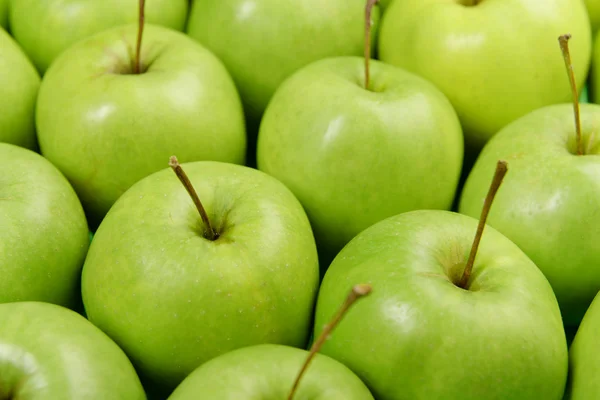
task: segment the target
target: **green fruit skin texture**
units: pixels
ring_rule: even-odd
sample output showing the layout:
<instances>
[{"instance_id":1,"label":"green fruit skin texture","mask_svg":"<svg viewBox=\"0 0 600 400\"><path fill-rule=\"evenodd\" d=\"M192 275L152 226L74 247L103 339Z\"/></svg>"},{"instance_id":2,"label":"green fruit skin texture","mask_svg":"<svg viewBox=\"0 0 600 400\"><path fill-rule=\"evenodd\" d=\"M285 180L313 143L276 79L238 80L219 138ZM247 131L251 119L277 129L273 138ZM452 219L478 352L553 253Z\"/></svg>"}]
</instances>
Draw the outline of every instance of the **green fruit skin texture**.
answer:
<instances>
[{"instance_id":1,"label":"green fruit skin texture","mask_svg":"<svg viewBox=\"0 0 600 400\"><path fill-rule=\"evenodd\" d=\"M7 29L8 25L8 6L9 0L0 0L0 28L2 28Z\"/></svg>"},{"instance_id":2,"label":"green fruit skin texture","mask_svg":"<svg viewBox=\"0 0 600 400\"><path fill-rule=\"evenodd\" d=\"M234 79L244 102L246 111L251 120L259 120L274 93L284 80L296 71L314 61L329 57L342 56L361 56L364 52L364 0L291 0L284 1L276 0L249 1L245 0L197 0L192 3L187 30L188 34L209 48L224 62ZM372 40L374 49L379 18L379 10L375 7L372 17L374 23Z\"/></svg>"},{"instance_id":3,"label":"green fruit skin texture","mask_svg":"<svg viewBox=\"0 0 600 400\"><path fill-rule=\"evenodd\" d=\"M82 316L70 310L51 304L35 302L0 304L0 399L39 400L146 400L142 386L131 363L121 349L104 334Z\"/></svg>"},{"instance_id":4,"label":"green fruit skin texture","mask_svg":"<svg viewBox=\"0 0 600 400\"><path fill-rule=\"evenodd\" d=\"M211 53L181 33L157 26L146 24L142 59L148 70L140 75L130 74L131 49L135 48L136 26L119 27L84 40L61 55L45 76L41 86L37 106L37 128L42 153L60 169L72 183L80 198L92 225L97 225L117 198L133 184L144 177L166 167L170 155L177 155L180 162L210 160L243 164L245 160L246 142L244 117L241 102L233 81L220 61Z\"/></svg>"},{"instance_id":5,"label":"green fruit skin texture","mask_svg":"<svg viewBox=\"0 0 600 400\"><path fill-rule=\"evenodd\" d=\"M570 349L569 356L569 363L570 369L567 393L564 399L573 400L591 400L600 398L600 380L597 379L600 374L600 356L596 350L598 339L600 335L600 295L597 294L587 311L578 329Z\"/></svg>"},{"instance_id":6,"label":"green fruit skin texture","mask_svg":"<svg viewBox=\"0 0 600 400\"><path fill-rule=\"evenodd\" d=\"M558 306L550 286L544 276L519 248L491 227L484 230L468 291L456 287L448 277L458 280L466 263L478 222L467 216L440 210L421 210L394 216L367 229L350 242L332 263L321 286L316 311L315 334L323 328L354 283L371 283L373 292L355 306L322 349L322 353L344 363L364 381L378 400L435 400L450 399L473 400L558 400L562 398L567 376L567 346Z\"/></svg>"},{"instance_id":7,"label":"green fruit skin texture","mask_svg":"<svg viewBox=\"0 0 600 400\"><path fill-rule=\"evenodd\" d=\"M138 21L138 6L139 0L52 0L48 1L30 0L17 0L11 2L9 13L10 28L13 35L42 74L46 71L53 61L65 50L79 41L102 31L118 26ZM146 2L145 11L145 21L149 23L164 26L175 30L184 31L188 9L188 0L154 0Z\"/></svg>"},{"instance_id":8,"label":"green fruit skin texture","mask_svg":"<svg viewBox=\"0 0 600 400\"><path fill-rule=\"evenodd\" d=\"M578 88L583 88L589 70L591 50L591 30L584 4L581 0L484 0L474 7L463 6L458 1L436 0L401 0L395 2L388 8L382 21L379 39L379 55L382 61L408 69L428 79L442 90L449 98L459 115L469 147L479 149L505 125L540 107L569 101L572 96L557 38L562 34L571 33L570 49Z\"/></svg>"},{"instance_id":9,"label":"green fruit skin texture","mask_svg":"<svg viewBox=\"0 0 600 400\"><path fill-rule=\"evenodd\" d=\"M67 307L76 307L81 301L79 291L81 269L89 246L88 227L82 207L74 191L62 174L49 162L37 153L14 145L0 143L0 228L0 303L23 301L41 301L58 304Z\"/></svg>"},{"instance_id":10,"label":"green fruit skin texture","mask_svg":"<svg viewBox=\"0 0 600 400\"><path fill-rule=\"evenodd\" d=\"M305 350L279 345L258 345L236 350L223 355L208 362L197 369L188 377L182 383L169 398L169 400L195 400L199 398L227 400L253 399L268 400L282 400L287 399L294 382L308 355ZM341 363L321 354L317 354L302 379L293 399L302 400L373 400L372 395L362 381Z\"/></svg>"},{"instance_id":11,"label":"green fruit skin texture","mask_svg":"<svg viewBox=\"0 0 600 400\"><path fill-rule=\"evenodd\" d=\"M600 38L600 32L598 32L594 46L594 58L592 68L590 75L590 96L593 103L600 104L600 40L597 39Z\"/></svg>"},{"instance_id":12,"label":"green fruit skin texture","mask_svg":"<svg viewBox=\"0 0 600 400\"><path fill-rule=\"evenodd\" d=\"M591 23L593 32L597 34L600 29L600 2L596 0L584 0L587 8Z\"/></svg>"},{"instance_id":13,"label":"green fruit skin texture","mask_svg":"<svg viewBox=\"0 0 600 400\"><path fill-rule=\"evenodd\" d=\"M565 324L571 326L579 324L587 308L600 288L600 245L600 149L598 139L600 124L600 105L581 104L582 135L585 146L590 146L585 156L576 156L575 128L572 104L550 106L535 111L507 126L484 148L468 178L461 196L459 212L478 218L497 161L503 159L509 163L510 169L494 202L487 223L501 232L521 248L543 272L553 287L559 302Z\"/></svg>"},{"instance_id":14,"label":"green fruit skin texture","mask_svg":"<svg viewBox=\"0 0 600 400\"><path fill-rule=\"evenodd\" d=\"M196 162L182 165L200 197L213 226L222 234L215 242L203 239L201 219L187 192L170 169L158 172L140 181L121 197L105 218L94 237L83 271L82 288L85 308L90 320L113 338L125 351L144 377L172 389L197 367L208 360L234 349L255 344L271 343L305 347L309 336L319 279L318 257L309 222L300 204L284 185L262 172L242 166L212 162Z\"/></svg>"},{"instance_id":15,"label":"green fruit skin texture","mask_svg":"<svg viewBox=\"0 0 600 400\"><path fill-rule=\"evenodd\" d=\"M38 147L35 130L35 106L40 83L40 78L36 70L23 52L9 34L0 28L0 83L1 87L0 104L0 142L13 144L34 150Z\"/></svg>"},{"instance_id":16,"label":"green fruit skin texture","mask_svg":"<svg viewBox=\"0 0 600 400\"><path fill-rule=\"evenodd\" d=\"M371 61L371 91L364 90L364 60L358 57L343 57L318 61L296 73L279 88L266 112L260 128L257 157L259 169L271 174L288 186L304 206L311 221L320 250L333 256L358 233L378 221L399 213L416 209L450 209L454 198L463 158L463 138L458 118L447 99L434 86L417 76L377 61Z\"/></svg>"}]
</instances>

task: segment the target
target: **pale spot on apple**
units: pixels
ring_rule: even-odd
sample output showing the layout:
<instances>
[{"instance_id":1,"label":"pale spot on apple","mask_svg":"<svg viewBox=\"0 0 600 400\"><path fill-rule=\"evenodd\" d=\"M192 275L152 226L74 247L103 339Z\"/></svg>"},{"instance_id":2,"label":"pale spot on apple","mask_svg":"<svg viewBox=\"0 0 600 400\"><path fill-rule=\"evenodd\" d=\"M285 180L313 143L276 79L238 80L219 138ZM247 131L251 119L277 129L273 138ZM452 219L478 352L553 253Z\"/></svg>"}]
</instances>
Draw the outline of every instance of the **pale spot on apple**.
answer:
<instances>
[{"instance_id":1,"label":"pale spot on apple","mask_svg":"<svg viewBox=\"0 0 600 400\"><path fill-rule=\"evenodd\" d=\"M89 111L86 116L89 121L96 123L100 123L113 113L115 112L116 108L114 104L110 103L106 103L94 109Z\"/></svg>"},{"instance_id":2,"label":"pale spot on apple","mask_svg":"<svg viewBox=\"0 0 600 400\"><path fill-rule=\"evenodd\" d=\"M253 14L256 8L256 4L255 0L246 0L238 9L236 16L237 21L242 21L250 18Z\"/></svg>"},{"instance_id":3,"label":"pale spot on apple","mask_svg":"<svg viewBox=\"0 0 600 400\"><path fill-rule=\"evenodd\" d=\"M465 34L449 34L446 40L446 44L447 48L453 51L459 51L465 48L474 47L481 47L487 38L483 32L477 32L479 33Z\"/></svg>"}]
</instances>

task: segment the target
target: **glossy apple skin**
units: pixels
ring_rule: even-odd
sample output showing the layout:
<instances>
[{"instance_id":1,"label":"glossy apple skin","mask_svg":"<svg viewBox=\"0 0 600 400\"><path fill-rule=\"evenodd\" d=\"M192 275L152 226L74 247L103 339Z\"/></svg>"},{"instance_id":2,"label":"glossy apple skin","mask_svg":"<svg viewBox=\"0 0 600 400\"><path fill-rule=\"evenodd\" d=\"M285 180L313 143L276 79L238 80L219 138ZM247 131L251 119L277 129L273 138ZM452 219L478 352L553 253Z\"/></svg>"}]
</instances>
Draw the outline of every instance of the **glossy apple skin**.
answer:
<instances>
[{"instance_id":1,"label":"glossy apple skin","mask_svg":"<svg viewBox=\"0 0 600 400\"><path fill-rule=\"evenodd\" d=\"M600 30L600 3L596 0L584 0L587 8L590 19L590 22L592 26L592 31L596 33Z\"/></svg>"},{"instance_id":2,"label":"glossy apple skin","mask_svg":"<svg viewBox=\"0 0 600 400\"><path fill-rule=\"evenodd\" d=\"M564 104L546 107L531 113L506 127L484 148L468 178L461 196L459 207L459 212L475 217L479 215L497 160L502 159L509 161L510 169L496 198L487 223L500 231L521 248L543 272L553 287L559 302L565 324L575 326L580 322L587 308L600 288L600 245L600 162L598 137L600 125L600 105L581 104L581 115L584 143L590 146L587 156L575 156L575 130L572 104Z\"/></svg>"},{"instance_id":3,"label":"glossy apple skin","mask_svg":"<svg viewBox=\"0 0 600 400\"><path fill-rule=\"evenodd\" d=\"M373 290L371 295L357 303L323 348L322 353L344 363L363 380L378 400L432 399L491 400L561 400L568 372L567 346L557 301L545 277L518 247L492 228L486 227L480 245L468 291L455 286L452 282L460 278L470 250L478 221L463 215L441 210L419 210L391 217L363 231L346 246L330 266L320 289L316 311L315 334L322 329L346 295L349 286L357 282L371 283Z\"/></svg>"},{"instance_id":4,"label":"glossy apple skin","mask_svg":"<svg viewBox=\"0 0 600 400\"><path fill-rule=\"evenodd\" d=\"M18 145L33 150L37 148L37 142L35 130L35 106L40 83L40 78L37 72L27 57L8 33L0 28L0 83L2 92L0 99L0 142Z\"/></svg>"},{"instance_id":5,"label":"glossy apple skin","mask_svg":"<svg viewBox=\"0 0 600 400\"><path fill-rule=\"evenodd\" d=\"M364 51L364 0L286 0L197 0L192 2L187 30L188 34L209 48L224 62L234 79L244 102L246 111L250 119L259 120L271 97L283 81L297 70L314 61L328 57L352 55L361 56ZM373 44L375 44L379 11L377 7L373 13Z\"/></svg>"},{"instance_id":6,"label":"glossy apple skin","mask_svg":"<svg viewBox=\"0 0 600 400\"><path fill-rule=\"evenodd\" d=\"M146 400L145 394L138 377L131 363L121 349L102 332L82 316L70 310L51 304L36 302L21 302L23 303L0 304L0 381L0 399L37 400Z\"/></svg>"},{"instance_id":7,"label":"glossy apple skin","mask_svg":"<svg viewBox=\"0 0 600 400\"><path fill-rule=\"evenodd\" d=\"M372 90L364 90L364 59L357 57L342 57L318 61L296 73L279 88L266 112L260 128L257 157L259 169L274 176L288 186L304 206L310 219L321 251L330 255L329 263L338 251L359 232L378 221L399 213L416 209L450 209L455 195L463 156L463 138L458 118L445 96L432 85L415 75L377 61L372 61Z\"/></svg>"},{"instance_id":8,"label":"glossy apple skin","mask_svg":"<svg viewBox=\"0 0 600 400\"><path fill-rule=\"evenodd\" d=\"M145 73L136 76L130 73L130 50L135 47L137 26L131 25L106 31L78 43L60 56L46 74L41 86L37 106L37 130L42 153L60 169L72 183L80 198L92 225L96 227L117 198L133 184L145 176L164 168L170 156L176 154L181 162L201 160L211 160L244 164L246 144L245 127L242 105L234 84L222 63L211 53L182 33L148 24L144 31L143 64L148 66Z\"/></svg>"},{"instance_id":9,"label":"glossy apple skin","mask_svg":"<svg viewBox=\"0 0 600 400\"><path fill-rule=\"evenodd\" d=\"M138 0L51 0L47 1L31 0L18 0L11 3L9 20L11 32L41 73L45 73L51 63L65 50L77 42L99 32L121 25L136 22L138 18ZM145 18L146 22L163 26L180 31L184 29L187 16L188 4L187 0L154 0L146 2L145 11Z\"/></svg>"},{"instance_id":10,"label":"glossy apple skin","mask_svg":"<svg viewBox=\"0 0 600 400\"><path fill-rule=\"evenodd\" d=\"M568 400L588 400L600 398L600 381L597 379L600 374L600 356L596 350L600 331L600 295L596 295L593 301L587 311L578 329L569 351L569 364L570 368L567 392L565 398Z\"/></svg>"},{"instance_id":11,"label":"glossy apple skin","mask_svg":"<svg viewBox=\"0 0 600 400\"><path fill-rule=\"evenodd\" d=\"M202 365L189 375L167 400L195 400L199 398L214 399L265 399L282 400L287 398L294 382L308 355L306 350L279 345L271 345L267 344L248 347L229 352ZM342 364L322 354L317 354L311 363L298 388L294 398L308 400L373 400L373 396L361 380Z\"/></svg>"},{"instance_id":12,"label":"glossy apple skin","mask_svg":"<svg viewBox=\"0 0 600 400\"><path fill-rule=\"evenodd\" d=\"M85 309L90 320L111 336L125 351L145 378L172 389L199 365L219 355L237 348L256 344L273 343L304 347L308 339L318 285L319 273L316 246L307 217L299 202L283 184L262 172L242 166L215 162L196 162L182 165L198 193L215 228L222 233L217 241L210 241L201 236L201 219L187 192L170 169L158 172L140 181L122 196L107 215L95 235L83 269L82 287Z\"/></svg>"},{"instance_id":13,"label":"glossy apple skin","mask_svg":"<svg viewBox=\"0 0 600 400\"><path fill-rule=\"evenodd\" d=\"M67 307L75 307L81 303L79 291L81 270L89 244L88 227L82 207L74 191L62 174L49 162L37 153L11 144L0 143L0 228L0 269L2 277L0 281L0 303L23 301L41 301L58 304Z\"/></svg>"},{"instance_id":14,"label":"glossy apple skin","mask_svg":"<svg viewBox=\"0 0 600 400\"><path fill-rule=\"evenodd\" d=\"M542 106L570 101L571 93L557 39L562 34L569 33L573 36L570 46L578 88L582 89L588 73L591 50L591 30L583 1L563 0L484 0L474 7L463 6L458 1L436 0L404 0L396 2L386 10L379 36L379 55L382 61L408 69L430 80L446 94L459 114L469 148L479 149L495 134L508 123Z\"/></svg>"}]
</instances>

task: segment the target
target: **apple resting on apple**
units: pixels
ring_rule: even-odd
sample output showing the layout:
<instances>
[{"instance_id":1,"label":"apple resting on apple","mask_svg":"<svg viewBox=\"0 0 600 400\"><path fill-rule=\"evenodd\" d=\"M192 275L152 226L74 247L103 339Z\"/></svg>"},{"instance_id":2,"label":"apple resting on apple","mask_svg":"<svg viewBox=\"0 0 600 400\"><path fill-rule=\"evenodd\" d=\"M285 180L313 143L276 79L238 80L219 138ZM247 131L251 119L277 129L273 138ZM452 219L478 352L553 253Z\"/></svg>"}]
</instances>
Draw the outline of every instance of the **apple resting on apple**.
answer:
<instances>
[{"instance_id":1,"label":"apple resting on apple","mask_svg":"<svg viewBox=\"0 0 600 400\"><path fill-rule=\"evenodd\" d=\"M82 207L73 189L65 178L51 163L35 152L10 144L0 143L0 247L0 303L23 301L43 301L77 309L81 305L80 288L81 269L89 246L88 227Z\"/></svg>"},{"instance_id":2,"label":"apple resting on apple","mask_svg":"<svg viewBox=\"0 0 600 400\"><path fill-rule=\"evenodd\" d=\"M60 55L47 72L41 84L37 106L37 127L41 152L60 169L70 181L80 197L94 230L114 202L133 184L142 178L165 167L164 160L176 152L182 161L211 160L243 164L245 160L246 138L242 105L234 83L221 62L209 51L182 33L146 23L139 57L133 54L140 33L137 25L118 27L98 34L79 42Z\"/></svg>"},{"instance_id":3,"label":"apple resting on apple","mask_svg":"<svg viewBox=\"0 0 600 400\"><path fill-rule=\"evenodd\" d=\"M405 68L420 75L434 83L450 100L460 117L468 147L477 151L495 134L507 124L539 107L569 101L570 89L564 78L564 67L556 54L555 37L566 32L578 38L572 49L578 89L584 85L590 64L591 46L591 30L584 2L570 0L403 0L392 3L382 19L379 37L379 56L382 61Z\"/></svg>"},{"instance_id":4,"label":"apple resting on apple","mask_svg":"<svg viewBox=\"0 0 600 400\"><path fill-rule=\"evenodd\" d=\"M138 9L138 0L18 0L11 2L9 19L11 32L39 70L43 74L58 55L77 42L107 29L137 21ZM147 22L182 31L185 27L187 17L188 5L188 0L153 0L148 2L146 17Z\"/></svg>"},{"instance_id":5,"label":"apple resting on apple","mask_svg":"<svg viewBox=\"0 0 600 400\"><path fill-rule=\"evenodd\" d=\"M322 353L344 363L364 381L378 400L432 399L491 400L561 400L564 391L568 364L566 339L556 298L547 280L533 262L512 242L493 228L484 226L492 195L488 195L480 223L471 217L443 210L421 210L404 213L379 222L360 233L341 251L328 269L319 292L316 312L315 331L319 330L341 300L349 282L362 281L378 289L357 305L322 349ZM497 191L502 164L498 163L494 186Z\"/></svg>"},{"instance_id":6,"label":"apple resting on apple","mask_svg":"<svg viewBox=\"0 0 600 400\"><path fill-rule=\"evenodd\" d=\"M8 33L0 28L0 85L1 89L0 102L0 142L18 145L33 150L37 149L37 143L35 129L35 106L40 83L40 78L36 70L18 45Z\"/></svg>"},{"instance_id":7,"label":"apple resting on apple","mask_svg":"<svg viewBox=\"0 0 600 400\"><path fill-rule=\"evenodd\" d=\"M151 175L136 183L113 206L95 234L83 269L82 290L85 309L90 320L118 343L128 355L144 379L171 391L198 366L215 357L238 348L267 343L304 347L309 337L319 276L316 247L309 222L299 202L283 184L262 172L243 166L217 162L195 162L184 164L185 171L173 157L170 165L176 172L164 170ZM177 177L185 183L183 188Z\"/></svg>"},{"instance_id":8,"label":"apple resting on apple","mask_svg":"<svg viewBox=\"0 0 600 400\"><path fill-rule=\"evenodd\" d=\"M59 306L40 302L19 302L21 303L0 304L0 393L0 399L39 400L145 400L146 396L139 379L131 363L121 349L102 332L79 314Z\"/></svg>"}]
</instances>

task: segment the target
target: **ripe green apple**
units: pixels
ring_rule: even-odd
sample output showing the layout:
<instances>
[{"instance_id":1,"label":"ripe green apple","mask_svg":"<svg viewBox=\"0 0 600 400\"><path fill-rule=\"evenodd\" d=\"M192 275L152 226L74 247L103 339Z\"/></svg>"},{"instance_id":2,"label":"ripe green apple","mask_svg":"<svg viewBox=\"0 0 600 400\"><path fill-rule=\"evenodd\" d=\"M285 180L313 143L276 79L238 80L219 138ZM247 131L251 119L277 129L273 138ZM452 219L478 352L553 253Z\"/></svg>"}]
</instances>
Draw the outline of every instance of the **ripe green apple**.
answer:
<instances>
[{"instance_id":1,"label":"ripe green apple","mask_svg":"<svg viewBox=\"0 0 600 400\"><path fill-rule=\"evenodd\" d=\"M372 61L369 91L364 88L364 59L357 57L339 57L317 61L298 71L279 88L266 111L260 128L257 157L259 169L272 175L288 186L304 206L312 224L322 258L331 261L337 252L360 231L383 219L402 212L418 209L450 209L454 199L463 158L463 138L458 117L446 97L430 83L415 75L377 61Z\"/></svg>"},{"instance_id":2,"label":"ripe green apple","mask_svg":"<svg viewBox=\"0 0 600 400\"><path fill-rule=\"evenodd\" d=\"M87 222L81 205L73 189L65 178L51 163L35 152L10 144L0 143L0 247L0 303L20 301L42 301L74 308L80 305L80 280L81 270L89 245Z\"/></svg>"},{"instance_id":3,"label":"ripe green apple","mask_svg":"<svg viewBox=\"0 0 600 400\"><path fill-rule=\"evenodd\" d=\"M42 75L58 55L75 43L96 33L121 25L137 21L138 15L138 0L20 0L12 1L9 12L10 28L13 35L29 56ZM150 23L165 26L169 28L182 31L185 27L189 2L185 0L153 0L147 2L146 20Z\"/></svg>"},{"instance_id":4,"label":"ripe green apple","mask_svg":"<svg viewBox=\"0 0 600 400\"><path fill-rule=\"evenodd\" d=\"M8 6L9 0L0 0L0 28L8 29Z\"/></svg>"},{"instance_id":5,"label":"ripe green apple","mask_svg":"<svg viewBox=\"0 0 600 400\"><path fill-rule=\"evenodd\" d=\"M41 85L37 106L37 130L42 153L60 169L71 182L81 199L91 224L95 228L116 199L138 180L163 168L170 154L178 154L182 161L211 160L243 164L245 160L246 138L242 105L233 81L222 63L209 51L182 33L146 23L141 52L142 74L133 74L132 49L136 49L137 25L118 27L85 39L62 53L46 74Z\"/></svg>"},{"instance_id":6,"label":"ripe green apple","mask_svg":"<svg viewBox=\"0 0 600 400\"><path fill-rule=\"evenodd\" d=\"M460 199L459 212L472 216L478 215L486 190L486 184L498 158L506 159L511 163L512 171L503 184L505 189L496 197L494 208L489 215L488 224L497 229L519 246L543 272L551 284L560 304L565 325L577 326L593 298L600 289L600 245L600 141L600 105L581 104L582 137L586 155L576 155L575 129L572 105L564 104L545 107L529 114L510 124L502 130L485 146L467 180Z\"/></svg>"},{"instance_id":7,"label":"ripe green apple","mask_svg":"<svg viewBox=\"0 0 600 400\"><path fill-rule=\"evenodd\" d=\"M113 206L95 234L83 271L82 288L85 309L90 320L108 334L125 350L144 379L171 390L199 365L226 352L245 346L267 343L304 347L308 341L319 277L316 247L309 222L299 202L287 188L275 179L257 170L238 165L206 161L184 164L190 180L196 188L217 236L215 240L207 239L203 233L205 226L188 194L171 170L163 170L143 179L130 188Z\"/></svg>"},{"instance_id":8,"label":"ripe green apple","mask_svg":"<svg viewBox=\"0 0 600 400\"><path fill-rule=\"evenodd\" d=\"M266 344L242 348L222 355L202 365L189 375L170 396L168 400L196 400L201 392L203 398L212 399L271 399L286 400L295 378L309 353L305 350L287 346ZM317 354L306 373L296 393L295 399L313 400L317 399L338 400L372 400L373 398L368 389L360 379L341 363L321 354Z\"/></svg>"},{"instance_id":9,"label":"ripe green apple","mask_svg":"<svg viewBox=\"0 0 600 400\"><path fill-rule=\"evenodd\" d=\"M319 331L345 295L349 283L358 281L371 284L376 290L353 309L322 349L322 353L344 363L364 381L378 400L432 399L491 400L561 400L564 391L568 361L566 340L556 299L548 282L536 266L516 245L492 228L485 227L471 277L464 289L455 284L462 274L478 223L470 217L442 210L418 210L391 217L370 227L355 237L338 255L326 273L319 293L316 311L315 332ZM511 192L503 187L503 193Z\"/></svg>"},{"instance_id":10,"label":"ripe green apple","mask_svg":"<svg viewBox=\"0 0 600 400\"><path fill-rule=\"evenodd\" d=\"M98 400L102 399L119 400L146 400L145 394L139 379L131 363L121 349L102 332L79 314L59 306L40 302L21 302L0 305L0 395L0 399L39 400Z\"/></svg>"},{"instance_id":11,"label":"ripe green apple","mask_svg":"<svg viewBox=\"0 0 600 400\"><path fill-rule=\"evenodd\" d=\"M600 1L596 0L584 0L587 7L588 12L593 32L598 32L600 29Z\"/></svg>"},{"instance_id":12,"label":"ripe green apple","mask_svg":"<svg viewBox=\"0 0 600 400\"><path fill-rule=\"evenodd\" d=\"M34 150L37 149L37 143L35 129L35 106L40 83L40 78L34 67L18 45L7 32L0 28L0 84L1 88L0 103L0 142L14 144ZM0 3L0 20L2 7Z\"/></svg>"},{"instance_id":13,"label":"ripe green apple","mask_svg":"<svg viewBox=\"0 0 600 400\"><path fill-rule=\"evenodd\" d=\"M382 61L405 68L422 76L434 83L447 95L460 117L468 147L477 151L504 126L531 111L543 106L569 101L571 92L568 83L564 78L564 66L556 53L556 36L570 32L574 39L572 49L578 88L583 86L590 65L591 43L591 31L584 3L579 0L402 0L395 2L388 8L382 21L379 37L379 55Z\"/></svg>"},{"instance_id":14,"label":"ripe green apple","mask_svg":"<svg viewBox=\"0 0 600 400\"><path fill-rule=\"evenodd\" d=\"M361 55L363 51L365 0L294 0L290 1L272 0L196 0L192 2L187 30L188 34L212 50L225 64L235 80L250 120L259 120L272 96L281 83L294 72L313 61L334 56ZM376 9L372 18L376 25L380 14Z\"/></svg>"},{"instance_id":15,"label":"ripe green apple","mask_svg":"<svg viewBox=\"0 0 600 400\"><path fill-rule=\"evenodd\" d=\"M600 294L597 294L587 311L576 333L575 338L570 348L569 357L570 372L565 399L572 400L588 400L600 398L600 382L598 379L600 372L600 354L596 351L598 339L600 335Z\"/></svg>"},{"instance_id":16,"label":"ripe green apple","mask_svg":"<svg viewBox=\"0 0 600 400\"><path fill-rule=\"evenodd\" d=\"M595 103L600 104L600 40L596 40L594 46L592 70L590 76L590 95L591 101ZM600 37L600 31L597 36Z\"/></svg>"}]
</instances>

